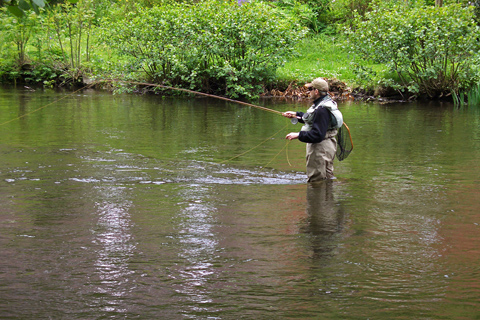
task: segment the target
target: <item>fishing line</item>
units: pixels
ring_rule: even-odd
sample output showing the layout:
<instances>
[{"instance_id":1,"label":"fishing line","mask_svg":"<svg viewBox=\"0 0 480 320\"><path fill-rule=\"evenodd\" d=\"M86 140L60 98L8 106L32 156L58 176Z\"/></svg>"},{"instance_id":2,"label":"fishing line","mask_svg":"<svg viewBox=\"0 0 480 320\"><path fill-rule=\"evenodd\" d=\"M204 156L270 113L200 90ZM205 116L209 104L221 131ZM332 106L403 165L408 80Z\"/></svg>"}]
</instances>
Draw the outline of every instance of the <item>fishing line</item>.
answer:
<instances>
[{"instance_id":1,"label":"fishing line","mask_svg":"<svg viewBox=\"0 0 480 320\"><path fill-rule=\"evenodd\" d=\"M141 82L119 80L115 79L106 79L104 80L98 80L75 91L63 97L41 107L10 120L0 123L1 126L22 118L32 114L66 98L80 91L99 83L106 82L114 82L127 83L137 85L141 85L149 87L157 87L171 90L175 90L208 97L218 99L251 107L277 114L282 115L282 112L268 108L237 100L211 94L204 93L187 89L157 84ZM219 163L224 163L237 158L253 150L272 138L285 129L289 125L287 125L278 131L273 135L252 148L244 152L229 159L225 160ZM288 164L292 167L288 155L288 140L286 144L281 150L267 165L271 163L285 148L286 150L286 156ZM349 134L351 143L353 148L353 141L348 126L344 123L345 126Z\"/></svg>"},{"instance_id":2,"label":"fishing line","mask_svg":"<svg viewBox=\"0 0 480 320\"><path fill-rule=\"evenodd\" d=\"M260 171L261 171L277 158L280 153L282 153L282 152L288 145L288 141L283 148L267 163Z\"/></svg>"},{"instance_id":3,"label":"fishing line","mask_svg":"<svg viewBox=\"0 0 480 320\"><path fill-rule=\"evenodd\" d=\"M127 81L114 79L107 79L105 80L100 80L97 82L118 82L139 85L162 88L171 90L175 90L208 97L213 98L219 99L230 102L244 105L248 106L269 112L277 114L282 115L282 112L268 108L237 100L211 94L204 93L187 89L168 86L164 85L148 83L131 81ZM286 128L287 128L288 124L287 125L268 138L263 141L262 142L246 151L231 158L220 162L222 164L233 160L248 153L257 148L275 136ZM287 153L286 155L288 164L292 166L288 158L288 150L287 146L289 141L287 141L286 145L282 148L278 154L266 165L268 166L285 148ZM294 117L291 122L295 124L294 120L298 120Z\"/></svg>"},{"instance_id":4,"label":"fishing line","mask_svg":"<svg viewBox=\"0 0 480 320\"><path fill-rule=\"evenodd\" d=\"M255 149L266 142L274 137L279 133L285 129L288 125L287 123L287 125L278 131L274 134L263 141L257 145L244 152L229 159L225 160L219 163L222 164L228 162L234 159L246 154L251 151Z\"/></svg>"},{"instance_id":5,"label":"fishing line","mask_svg":"<svg viewBox=\"0 0 480 320\"><path fill-rule=\"evenodd\" d=\"M93 85L94 84L90 84L88 85L83 87L71 93L66 95L63 97L52 102L47 104L47 105L41 107L17 117L2 123L0 123L0 126L2 126L9 123L20 119L34 113L47 107L64 99L76 93L89 87Z\"/></svg>"},{"instance_id":6,"label":"fishing line","mask_svg":"<svg viewBox=\"0 0 480 320\"><path fill-rule=\"evenodd\" d=\"M290 140L287 140L286 145L286 158L289 165L291 167L292 165L289 160L289 157L288 146L290 142Z\"/></svg>"}]
</instances>

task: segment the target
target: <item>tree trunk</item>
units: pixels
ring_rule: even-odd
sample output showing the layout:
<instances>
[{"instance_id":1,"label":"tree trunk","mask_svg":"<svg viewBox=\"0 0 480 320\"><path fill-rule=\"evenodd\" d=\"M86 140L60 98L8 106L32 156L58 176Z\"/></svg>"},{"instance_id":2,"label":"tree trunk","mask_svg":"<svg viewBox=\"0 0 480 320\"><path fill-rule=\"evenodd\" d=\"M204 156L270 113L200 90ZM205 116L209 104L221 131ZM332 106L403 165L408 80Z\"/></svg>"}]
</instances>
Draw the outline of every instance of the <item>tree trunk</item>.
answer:
<instances>
[{"instance_id":1,"label":"tree trunk","mask_svg":"<svg viewBox=\"0 0 480 320\"><path fill-rule=\"evenodd\" d=\"M438 7L442 7L443 5L443 0L435 0L435 6Z\"/></svg>"}]
</instances>

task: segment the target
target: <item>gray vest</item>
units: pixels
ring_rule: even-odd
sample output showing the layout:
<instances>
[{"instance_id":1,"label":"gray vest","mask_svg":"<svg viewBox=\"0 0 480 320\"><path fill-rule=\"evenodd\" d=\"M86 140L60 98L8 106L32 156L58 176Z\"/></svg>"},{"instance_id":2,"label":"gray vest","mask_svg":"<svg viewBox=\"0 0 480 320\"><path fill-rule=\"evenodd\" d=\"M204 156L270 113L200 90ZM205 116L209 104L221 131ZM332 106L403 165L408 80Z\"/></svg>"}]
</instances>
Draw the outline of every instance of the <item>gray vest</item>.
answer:
<instances>
[{"instance_id":1,"label":"gray vest","mask_svg":"<svg viewBox=\"0 0 480 320\"><path fill-rule=\"evenodd\" d=\"M316 104L312 105L303 116L302 119L305 123L301 130L302 131L310 131L313 125L314 113L317 108L322 107L326 108L329 112L331 116L330 119L330 127L328 130L336 129L340 128L343 124L343 117L341 113L338 109L336 102L328 95Z\"/></svg>"}]
</instances>

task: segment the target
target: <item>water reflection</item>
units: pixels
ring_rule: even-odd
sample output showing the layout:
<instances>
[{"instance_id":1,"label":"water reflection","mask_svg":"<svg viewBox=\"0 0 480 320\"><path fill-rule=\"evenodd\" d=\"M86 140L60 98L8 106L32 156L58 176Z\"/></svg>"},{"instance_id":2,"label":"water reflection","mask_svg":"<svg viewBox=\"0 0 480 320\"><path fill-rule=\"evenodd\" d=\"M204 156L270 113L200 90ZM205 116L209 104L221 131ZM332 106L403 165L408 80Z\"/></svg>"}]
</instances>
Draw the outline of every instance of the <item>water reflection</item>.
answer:
<instances>
[{"instance_id":1,"label":"water reflection","mask_svg":"<svg viewBox=\"0 0 480 320\"><path fill-rule=\"evenodd\" d=\"M131 276L134 272L129 269L128 263L134 252L136 247L131 232L131 223L129 210L132 205L130 201L126 199L126 187L116 186L106 186L98 190L104 200L96 203L98 219L95 234L94 243L100 247L97 251L98 258L95 263L95 267L99 280L96 286L96 299L95 303L105 312L110 312L121 313L126 311L125 307L121 302L133 289L136 284L131 282L132 278Z\"/></svg>"},{"instance_id":2,"label":"water reflection","mask_svg":"<svg viewBox=\"0 0 480 320\"><path fill-rule=\"evenodd\" d=\"M177 271L180 283L176 289L177 293L186 296L188 303L193 312L207 311L207 307L203 308L202 306L213 302L211 297L211 293L206 283L214 276L215 270L213 262L216 255L218 255L218 237L213 229L216 224L215 208L208 204L208 200L210 191L208 186L195 184L187 187L182 193L182 197L186 203L182 203L183 208L180 213L181 217L180 229L178 233L180 245L179 258L186 264Z\"/></svg>"},{"instance_id":3,"label":"water reflection","mask_svg":"<svg viewBox=\"0 0 480 320\"><path fill-rule=\"evenodd\" d=\"M479 117L443 108L363 104L343 106L357 147L352 155L335 169L343 180L305 186L304 163L300 145L291 145L293 168L278 160L266 169L257 167L266 163L284 146L284 140L273 139L253 152L225 164L218 163L250 149L284 125L284 118L277 120L270 114L202 99L188 101L92 93L72 97L35 113L28 113L57 99L61 96L0 90L1 122L23 115L30 115L1 126L0 198L5 207L0 212L0 317L12 319L164 319L435 319L474 318L478 315L480 223L478 200L480 143ZM274 106L279 111L287 106Z\"/></svg>"},{"instance_id":4,"label":"water reflection","mask_svg":"<svg viewBox=\"0 0 480 320\"><path fill-rule=\"evenodd\" d=\"M307 219L302 231L310 235L310 241L313 261L325 262L325 260L331 258L337 253L339 242L338 237L344 229L345 217L345 213L341 206L338 206L334 198L333 185L334 181L322 181L314 183L307 184L307 191L306 195L307 199Z\"/></svg>"}]
</instances>

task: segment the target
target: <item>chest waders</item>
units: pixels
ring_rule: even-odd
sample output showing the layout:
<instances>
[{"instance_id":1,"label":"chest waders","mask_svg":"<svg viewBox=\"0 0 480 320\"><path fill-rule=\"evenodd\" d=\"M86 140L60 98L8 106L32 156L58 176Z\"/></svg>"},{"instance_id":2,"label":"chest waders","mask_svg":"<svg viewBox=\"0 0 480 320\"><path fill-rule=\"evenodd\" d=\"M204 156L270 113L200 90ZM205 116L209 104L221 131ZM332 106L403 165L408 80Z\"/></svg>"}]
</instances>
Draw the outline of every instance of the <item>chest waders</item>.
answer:
<instances>
[{"instance_id":1,"label":"chest waders","mask_svg":"<svg viewBox=\"0 0 480 320\"><path fill-rule=\"evenodd\" d=\"M301 130L302 131L310 131L312 128L314 120L314 114L317 109L322 107L328 110L330 115L330 126L327 131L325 139L318 143L307 143L306 150L306 167L308 179L308 182L311 182L334 178L333 171L333 161L335 157L336 149L336 141L335 137L337 133L337 129L343 125L343 117L337 106L336 102L332 100L330 96L327 95L318 103L311 106L303 116L302 119L305 123Z\"/></svg>"}]
</instances>

